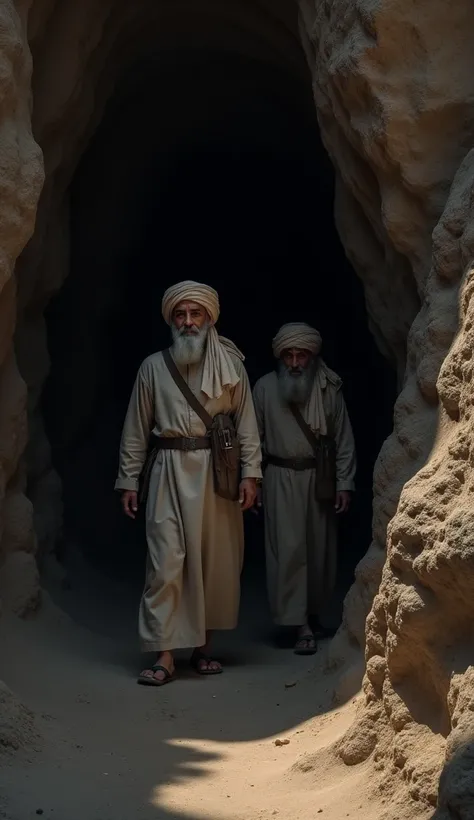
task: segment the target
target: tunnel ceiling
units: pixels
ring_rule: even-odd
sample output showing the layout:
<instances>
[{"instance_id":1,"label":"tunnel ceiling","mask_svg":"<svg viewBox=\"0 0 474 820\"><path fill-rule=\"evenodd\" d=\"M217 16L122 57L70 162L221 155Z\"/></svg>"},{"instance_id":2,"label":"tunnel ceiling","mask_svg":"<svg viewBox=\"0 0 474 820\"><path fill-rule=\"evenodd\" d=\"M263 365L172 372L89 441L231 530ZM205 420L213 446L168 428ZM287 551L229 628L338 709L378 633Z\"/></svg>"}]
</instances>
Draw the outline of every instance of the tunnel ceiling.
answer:
<instances>
[{"instance_id":1,"label":"tunnel ceiling","mask_svg":"<svg viewBox=\"0 0 474 820\"><path fill-rule=\"evenodd\" d=\"M309 84L308 70L298 37L297 8L293 2L259 2L240 0L233 2L159 2L148 0L132 4L109 0L98 3L85 0L80 7L68 2L52 7L48 16L43 5L34 4L29 22L29 36L34 63L33 86L34 101L33 118L34 135L43 150L46 178L38 211L35 233L17 267L20 313L24 318L27 307L29 323L36 308L40 312L63 280L67 270L67 192L76 167L103 115L105 106L126 86L125 78L136 77L142 87L146 86L149 72L157 71L166 61L171 77L175 71L174 65L183 53L218 49L266 62ZM194 79L190 71L188 83L191 90Z\"/></svg>"},{"instance_id":2,"label":"tunnel ceiling","mask_svg":"<svg viewBox=\"0 0 474 820\"><path fill-rule=\"evenodd\" d=\"M156 0L138 0L133 4L109 0L108 4L87 4L72 17L69 10L62 21L53 17L59 37L51 39L51 30L45 27L36 32L33 21L31 43L35 67L33 80L35 104L34 119L35 134L45 150L47 140L57 129L63 112L76 110L76 122L83 133L89 124L86 120L100 118L104 100L112 97L117 78L129 72L134 63L150 54L164 55L195 50L224 50L283 66L300 79L308 80L308 71L298 35L297 5L289 0L272 3L255 0L237 0L226 2L160 2ZM66 35L74 33L76 43L81 29L83 33L83 48L71 53L66 49ZM58 166L58 157L51 157L50 171ZM44 37L48 42L48 53L42 49ZM58 78L57 65L61 65L61 73ZM97 5L103 10L102 18L98 11ZM90 18L94 11L93 25Z\"/></svg>"}]
</instances>

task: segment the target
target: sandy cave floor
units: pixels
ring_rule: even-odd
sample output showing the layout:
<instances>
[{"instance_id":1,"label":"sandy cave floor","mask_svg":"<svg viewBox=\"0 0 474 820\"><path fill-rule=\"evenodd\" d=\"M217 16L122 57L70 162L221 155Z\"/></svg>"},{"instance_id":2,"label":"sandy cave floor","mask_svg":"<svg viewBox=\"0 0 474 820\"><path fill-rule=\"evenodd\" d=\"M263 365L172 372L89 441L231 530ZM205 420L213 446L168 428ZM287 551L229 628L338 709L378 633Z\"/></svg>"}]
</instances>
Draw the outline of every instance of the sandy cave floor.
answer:
<instances>
[{"instance_id":1,"label":"sandy cave floor","mask_svg":"<svg viewBox=\"0 0 474 820\"><path fill-rule=\"evenodd\" d=\"M31 747L0 760L0 815L11 820L29 820L40 815L58 820L161 820L167 818L246 820L250 818L312 818L320 812L327 820L380 818L382 804L370 798L370 775L367 766L348 768L335 760L328 747L351 725L356 701L335 711L331 705L331 680L322 671L327 645L314 658L295 657L291 651L276 648L269 639L265 603L250 582L244 588L241 625L234 635L220 635L215 648L227 667L224 675L200 679L187 667L185 655L179 661L179 680L162 689L138 687L134 680L141 659L136 650L135 623L138 588L104 580L83 567L72 589L61 589L60 579L50 572L43 610L29 622L4 617L0 624L0 650L2 674L8 686L34 711L42 740L31 739ZM275 739L289 739L289 745L275 746Z\"/></svg>"}]
</instances>

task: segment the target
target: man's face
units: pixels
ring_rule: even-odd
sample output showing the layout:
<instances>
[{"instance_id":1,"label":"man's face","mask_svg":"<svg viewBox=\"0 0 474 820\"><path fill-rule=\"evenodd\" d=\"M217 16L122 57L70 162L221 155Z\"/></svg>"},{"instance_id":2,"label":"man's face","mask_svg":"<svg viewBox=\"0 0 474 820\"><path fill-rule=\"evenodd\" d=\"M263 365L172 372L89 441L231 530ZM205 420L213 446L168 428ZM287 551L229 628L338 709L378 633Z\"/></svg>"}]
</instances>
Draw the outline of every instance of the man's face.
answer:
<instances>
[{"instance_id":1,"label":"man's face","mask_svg":"<svg viewBox=\"0 0 474 820\"><path fill-rule=\"evenodd\" d=\"M282 353L278 371L280 391L284 401L301 405L305 405L311 392L314 379L314 368L316 360L314 356L308 351L300 348L291 348L286 350Z\"/></svg>"},{"instance_id":2,"label":"man's face","mask_svg":"<svg viewBox=\"0 0 474 820\"><path fill-rule=\"evenodd\" d=\"M290 375L297 377L301 375L308 367L311 361L312 357L309 351L299 348L294 347L283 351L282 360Z\"/></svg>"},{"instance_id":3,"label":"man's face","mask_svg":"<svg viewBox=\"0 0 474 820\"><path fill-rule=\"evenodd\" d=\"M197 303L189 301L183 301L177 305L173 312L172 321L177 330L183 335L192 335L199 332L209 320L208 314L204 308Z\"/></svg>"}]
</instances>

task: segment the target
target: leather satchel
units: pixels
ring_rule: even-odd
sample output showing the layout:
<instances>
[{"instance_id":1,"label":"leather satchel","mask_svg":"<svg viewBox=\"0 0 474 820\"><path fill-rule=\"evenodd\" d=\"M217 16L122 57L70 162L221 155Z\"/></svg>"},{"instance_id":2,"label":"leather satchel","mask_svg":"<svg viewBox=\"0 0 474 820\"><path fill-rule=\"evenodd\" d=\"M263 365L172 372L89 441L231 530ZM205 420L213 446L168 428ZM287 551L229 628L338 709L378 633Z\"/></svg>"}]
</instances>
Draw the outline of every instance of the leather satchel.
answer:
<instances>
[{"instance_id":1,"label":"leather satchel","mask_svg":"<svg viewBox=\"0 0 474 820\"><path fill-rule=\"evenodd\" d=\"M310 445L314 453L316 474L316 497L318 501L334 501L336 494L336 445L334 436L324 435L316 435L304 419L297 405L290 403L290 409L295 419Z\"/></svg>"},{"instance_id":2,"label":"leather satchel","mask_svg":"<svg viewBox=\"0 0 474 820\"><path fill-rule=\"evenodd\" d=\"M213 417L209 414L189 387L176 365L169 350L164 350L163 355L164 359L171 376L191 407L202 420L210 439L213 470L214 489L217 495L227 500L234 501L239 501L240 470L241 464L241 449L234 422L229 415L221 413Z\"/></svg>"}]
</instances>

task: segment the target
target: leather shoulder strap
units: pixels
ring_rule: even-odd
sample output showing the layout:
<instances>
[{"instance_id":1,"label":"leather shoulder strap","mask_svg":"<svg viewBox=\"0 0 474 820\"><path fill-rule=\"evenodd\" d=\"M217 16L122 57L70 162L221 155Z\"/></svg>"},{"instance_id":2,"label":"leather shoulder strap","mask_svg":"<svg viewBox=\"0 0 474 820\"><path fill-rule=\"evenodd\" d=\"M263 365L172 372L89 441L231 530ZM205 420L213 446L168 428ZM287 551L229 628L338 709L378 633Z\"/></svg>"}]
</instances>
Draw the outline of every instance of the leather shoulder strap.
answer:
<instances>
[{"instance_id":1,"label":"leather shoulder strap","mask_svg":"<svg viewBox=\"0 0 474 820\"><path fill-rule=\"evenodd\" d=\"M316 435L309 426L304 419L298 407L294 404L290 404L289 406L292 413L301 430L315 453L318 451L319 447L318 439Z\"/></svg>"},{"instance_id":2,"label":"leather shoulder strap","mask_svg":"<svg viewBox=\"0 0 474 820\"><path fill-rule=\"evenodd\" d=\"M205 425L209 431L213 424L213 418L205 409L201 403L192 391L179 371L168 348L163 353L163 357L166 365L175 383L192 408L201 419Z\"/></svg>"}]
</instances>

